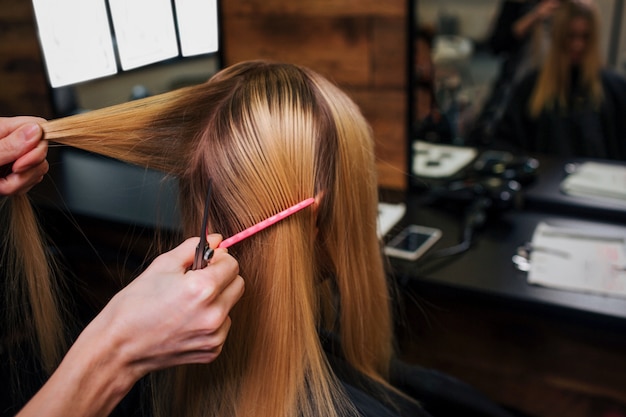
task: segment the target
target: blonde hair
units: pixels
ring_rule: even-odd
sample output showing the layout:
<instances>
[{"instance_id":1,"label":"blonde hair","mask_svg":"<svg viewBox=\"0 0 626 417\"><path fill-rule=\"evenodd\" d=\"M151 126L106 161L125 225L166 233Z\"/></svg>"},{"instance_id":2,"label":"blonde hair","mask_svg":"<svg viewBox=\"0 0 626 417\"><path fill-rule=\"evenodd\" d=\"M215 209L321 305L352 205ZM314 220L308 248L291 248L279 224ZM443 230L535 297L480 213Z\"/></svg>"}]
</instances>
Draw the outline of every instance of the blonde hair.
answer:
<instances>
[{"instance_id":1,"label":"blonde hair","mask_svg":"<svg viewBox=\"0 0 626 417\"><path fill-rule=\"evenodd\" d=\"M209 229L229 236L307 197L321 196L318 211L304 210L231 248L246 282L246 293L231 313L232 327L221 355L211 364L178 367L158 373L154 378L153 398L156 415L209 416L340 416L357 414L328 365L318 332L338 333L345 361L373 380L387 386L388 368L392 353L392 328L390 295L376 232L377 202L377 181L371 130L355 104L329 81L308 69L288 64L255 61L238 64L222 71L205 84L44 124L45 139L171 173L179 178L183 236L197 236L209 179L213 182L213 195L209 213Z\"/></svg>"},{"instance_id":2,"label":"blonde hair","mask_svg":"<svg viewBox=\"0 0 626 417\"><path fill-rule=\"evenodd\" d=\"M567 0L556 10L553 17L551 43L549 51L540 70L538 78L529 103L529 110L532 117L538 117L542 111L559 107L564 108L567 103L567 95L570 85L570 64L568 54L570 23L576 18L582 17L589 22L590 34L584 59L581 65L581 84L588 93L593 105L598 107L601 103L603 98L602 86L599 75L602 67L602 60L599 45L600 28L598 11L594 2L586 0Z\"/></svg>"},{"instance_id":3,"label":"blonde hair","mask_svg":"<svg viewBox=\"0 0 626 417\"><path fill-rule=\"evenodd\" d=\"M0 217L3 231L0 246L0 264L3 270L2 328L7 342L6 346L10 361L19 360L16 355L36 356L44 372L51 373L58 364L68 345L68 332L72 330L66 308L66 302L62 295L66 291L54 258L50 255L47 242L42 238L43 234L28 196L22 194L7 198L0 199L0 208L4 215Z\"/></svg>"}]
</instances>

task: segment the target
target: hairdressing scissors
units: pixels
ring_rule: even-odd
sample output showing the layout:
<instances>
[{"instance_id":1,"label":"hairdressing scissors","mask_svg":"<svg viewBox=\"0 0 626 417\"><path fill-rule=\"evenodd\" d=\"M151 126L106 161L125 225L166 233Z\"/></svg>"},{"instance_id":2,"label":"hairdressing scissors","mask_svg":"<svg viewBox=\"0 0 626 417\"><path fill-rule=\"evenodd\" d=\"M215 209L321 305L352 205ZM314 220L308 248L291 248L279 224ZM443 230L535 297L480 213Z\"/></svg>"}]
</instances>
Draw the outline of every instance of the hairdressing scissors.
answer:
<instances>
[{"instance_id":1,"label":"hairdressing scissors","mask_svg":"<svg viewBox=\"0 0 626 417\"><path fill-rule=\"evenodd\" d=\"M196 248L194 260L192 267L192 270L202 269L206 267L209 261L212 257L214 253L213 249L209 247L207 240L207 228L208 212L211 198L212 184L211 180L209 180L208 190L205 204L200 233L200 242Z\"/></svg>"}]
</instances>

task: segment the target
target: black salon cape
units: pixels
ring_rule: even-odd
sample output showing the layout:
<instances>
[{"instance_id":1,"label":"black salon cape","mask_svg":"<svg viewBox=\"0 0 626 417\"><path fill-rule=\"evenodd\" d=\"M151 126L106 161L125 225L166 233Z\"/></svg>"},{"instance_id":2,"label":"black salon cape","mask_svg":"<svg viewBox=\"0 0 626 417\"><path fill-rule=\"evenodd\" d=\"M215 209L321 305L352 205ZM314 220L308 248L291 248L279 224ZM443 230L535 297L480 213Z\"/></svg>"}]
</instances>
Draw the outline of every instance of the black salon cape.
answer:
<instances>
[{"instance_id":1,"label":"black salon cape","mask_svg":"<svg viewBox=\"0 0 626 417\"><path fill-rule=\"evenodd\" d=\"M524 62L529 59L527 49L531 36L527 35L522 38L518 38L513 31L514 24L533 9L540 1L534 0L521 1L517 0L503 0L500 5L495 22L485 44L488 51L500 61L498 72L490 87L488 95L477 117L466 136L465 141L467 145L484 146L489 146L493 138L493 127L502 116L503 109L510 96L518 78L517 74L520 68L526 66Z\"/></svg>"},{"instance_id":2,"label":"black salon cape","mask_svg":"<svg viewBox=\"0 0 626 417\"><path fill-rule=\"evenodd\" d=\"M330 365L342 384L349 398L363 417L447 417L452 416L475 417L513 417L510 413L493 402L472 387L446 374L433 370L427 369L396 360L392 361L390 372L390 382L393 387L404 393L406 397L391 391L370 380L350 366L342 357L337 339L325 333L321 339Z\"/></svg>"},{"instance_id":3,"label":"black salon cape","mask_svg":"<svg viewBox=\"0 0 626 417\"><path fill-rule=\"evenodd\" d=\"M496 147L523 153L530 153L566 157L575 157L598 158L616 160L626 160L626 80L617 74L604 70L600 73L604 99L599 109L594 109L587 97L574 86L566 109L560 108L550 111L543 111L536 119L530 116L529 103L539 72L533 72L519 83L510 99L504 115L495 128L495 141ZM573 73L572 80L576 79L577 75Z\"/></svg>"}]
</instances>

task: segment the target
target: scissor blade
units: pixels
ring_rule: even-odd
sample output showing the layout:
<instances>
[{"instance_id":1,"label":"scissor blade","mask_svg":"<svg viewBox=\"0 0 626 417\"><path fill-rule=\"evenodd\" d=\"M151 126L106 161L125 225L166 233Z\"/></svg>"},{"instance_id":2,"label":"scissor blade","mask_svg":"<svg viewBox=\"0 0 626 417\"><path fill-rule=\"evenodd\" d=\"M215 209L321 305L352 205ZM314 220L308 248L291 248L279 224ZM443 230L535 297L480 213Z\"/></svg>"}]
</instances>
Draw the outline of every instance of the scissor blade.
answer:
<instances>
[{"instance_id":1,"label":"scissor blade","mask_svg":"<svg viewBox=\"0 0 626 417\"><path fill-rule=\"evenodd\" d=\"M208 213L211 196L212 186L212 181L209 181L207 196L205 202L205 204L200 234L200 241L196 249L193 266L192 267L193 270L201 269L207 266L208 260L205 260L205 251L206 253L208 248L207 239L207 229Z\"/></svg>"}]
</instances>

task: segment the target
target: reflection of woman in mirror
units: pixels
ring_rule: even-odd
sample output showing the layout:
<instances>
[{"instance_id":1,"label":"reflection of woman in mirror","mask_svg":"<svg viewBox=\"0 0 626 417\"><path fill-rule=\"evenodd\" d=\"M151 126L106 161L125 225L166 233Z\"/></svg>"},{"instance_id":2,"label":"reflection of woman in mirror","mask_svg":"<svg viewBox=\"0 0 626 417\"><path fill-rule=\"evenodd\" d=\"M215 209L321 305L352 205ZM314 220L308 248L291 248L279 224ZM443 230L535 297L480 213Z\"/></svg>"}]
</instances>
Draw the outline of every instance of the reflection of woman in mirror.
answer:
<instances>
[{"instance_id":1,"label":"reflection of woman in mirror","mask_svg":"<svg viewBox=\"0 0 626 417\"><path fill-rule=\"evenodd\" d=\"M496 127L495 138L525 151L564 156L591 157L614 159L626 159L626 126L623 116L626 112L626 81L621 77L605 69L602 62L599 43L600 22L596 4L589 0L571 0L563 3L554 14L550 49L541 67L524 78L517 86L512 94L502 119Z\"/></svg>"},{"instance_id":2,"label":"reflection of woman in mirror","mask_svg":"<svg viewBox=\"0 0 626 417\"><path fill-rule=\"evenodd\" d=\"M550 19L561 2L560 0L517 1L506 0L503 5L495 27L489 41L492 51L499 55L504 54L505 59L500 77L513 81L518 81L532 69L539 66L546 51L549 40L549 32L548 28Z\"/></svg>"},{"instance_id":3,"label":"reflection of woman in mirror","mask_svg":"<svg viewBox=\"0 0 626 417\"><path fill-rule=\"evenodd\" d=\"M546 53L549 43L549 28L552 15L563 0L504 0L501 4L499 12L493 28L488 39L488 46L492 53L499 57L502 61L501 67L492 87L490 95L477 122L476 131L472 134L478 136L469 140L476 142L487 142L490 138L491 129L499 117L514 85L530 72L540 65Z\"/></svg>"}]
</instances>

